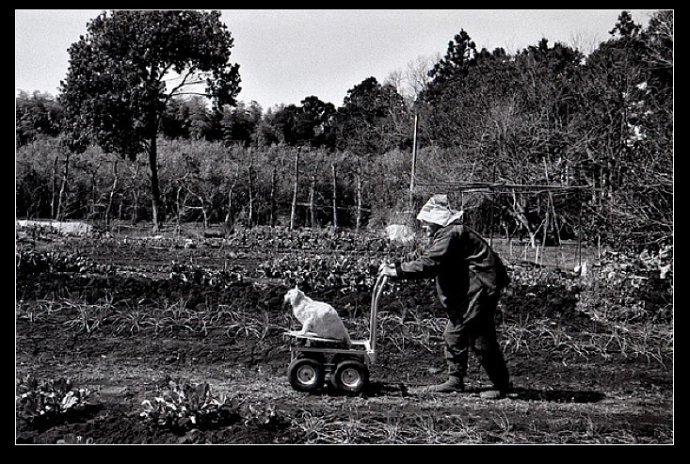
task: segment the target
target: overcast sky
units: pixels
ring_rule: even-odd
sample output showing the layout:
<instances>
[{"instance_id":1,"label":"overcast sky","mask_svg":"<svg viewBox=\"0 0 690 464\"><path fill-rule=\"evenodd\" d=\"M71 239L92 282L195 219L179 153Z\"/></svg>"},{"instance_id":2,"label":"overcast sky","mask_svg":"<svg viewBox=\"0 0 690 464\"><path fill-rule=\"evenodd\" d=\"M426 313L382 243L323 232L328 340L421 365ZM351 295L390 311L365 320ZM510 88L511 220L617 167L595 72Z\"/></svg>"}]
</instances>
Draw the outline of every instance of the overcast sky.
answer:
<instances>
[{"instance_id":1,"label":"overcast sky","mask_svg":"<svg viewBox=\"0 0 690 464\"><path fill-rule=\"evenodd\" d=\"M222 10L222 17L235 40L230 61L240 64L241 88L238 99L246 102L257 101L265 110L279 104L298 104L307 96L314 95L323 101L341 106L347 91L373 75L381 84L392 71L403 70L419 57L445 56L448 44L462 28L466 31L479 49L502 47L511 53L536 44L543 37L551 43L562 42L588 52L607 39L621 10L555 10L438 10L399 10L383 9L361 10L257 10ZM102 10L17 10L15 14L15 90L46 92L55 96L68 68L68 47L86 33L86 24ZM630 10L634 21L645 26L654 10Z\"/></svg>"}]
</instances>

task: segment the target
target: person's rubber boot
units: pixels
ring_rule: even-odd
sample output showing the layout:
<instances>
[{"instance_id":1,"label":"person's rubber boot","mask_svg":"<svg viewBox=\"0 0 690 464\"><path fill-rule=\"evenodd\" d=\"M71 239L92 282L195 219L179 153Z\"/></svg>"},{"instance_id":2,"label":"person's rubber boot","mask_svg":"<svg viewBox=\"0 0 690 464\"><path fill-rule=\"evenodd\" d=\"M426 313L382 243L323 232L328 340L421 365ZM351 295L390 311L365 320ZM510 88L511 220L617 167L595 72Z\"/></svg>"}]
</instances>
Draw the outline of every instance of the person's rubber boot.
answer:
<instances>
[{"instance_id":1,"label":"person's rubber boot","mask_svg":"<svg viewBox=\"0 0 690 464\"><path fill-rule=\"evenodd\" d=\"M436 385L429 387L429 391L439 393L449 393L464 392L464 384L461 378L454 376L449 376L448 380L442 384Z\"/></svg>"},{"instance_id":2,"label":"person's rubber boot","mask_svg":"<svg viewBox=\"0 0 690 464\"><path fill-rule=\"evenodd\" d=\"M506 394L504 391L497 389L489 389L491 390L486 390L481 392L480 395L481 398L486 399L495 400L505 398Z\"/></svg>"},{"instance_id":3,"label":"person's rubber boot","mask_svg":"<svg viewBox=\"0 0 690 464\"><path fill-rule=\"evenodd\" d=\"M481 392L480 395L481 398L486 399L495 400L505 398L507 394L510 387L500 388L495 386L490 389Z\"/></svg>"}]
</instances>

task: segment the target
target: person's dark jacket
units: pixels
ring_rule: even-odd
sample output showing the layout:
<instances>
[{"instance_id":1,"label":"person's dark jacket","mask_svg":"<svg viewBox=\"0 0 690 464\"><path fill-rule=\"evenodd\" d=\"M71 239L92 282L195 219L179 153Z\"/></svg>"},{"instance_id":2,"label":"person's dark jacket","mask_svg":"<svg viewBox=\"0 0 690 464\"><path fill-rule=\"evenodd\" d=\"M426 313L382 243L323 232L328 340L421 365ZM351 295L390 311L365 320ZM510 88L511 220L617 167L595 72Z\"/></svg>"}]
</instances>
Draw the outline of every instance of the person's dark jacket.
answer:
<instances>
[{"instance_id":1,"label":"person's dark jacket","mask_svg":"<svg viewBox=\"0 0 690 464\"><path fill-rule=\"evenodd\" d=\"M490 295L509 285L510 280L506 269L500 258L492 249L483 237L469 227L457 222L441 228L436 231L428 248L414 261L395 263L398 278L406 279L435 278L437 291L441 304L449 311L460 309L468 297L468 292L484 287Z\"/></svg>"}]
</instances>

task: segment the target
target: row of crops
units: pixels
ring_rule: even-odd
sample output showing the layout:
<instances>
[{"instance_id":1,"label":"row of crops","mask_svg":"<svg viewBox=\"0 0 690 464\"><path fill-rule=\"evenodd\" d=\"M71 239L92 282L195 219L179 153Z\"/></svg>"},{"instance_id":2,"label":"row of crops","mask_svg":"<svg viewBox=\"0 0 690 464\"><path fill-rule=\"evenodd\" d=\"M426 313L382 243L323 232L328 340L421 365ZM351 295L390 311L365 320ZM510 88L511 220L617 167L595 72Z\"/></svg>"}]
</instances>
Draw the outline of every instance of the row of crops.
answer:
<instances>
[{"instance_id":1,"label":"row of crops","mask_svg":"<svg viewBox=\"0 0 690 464\"><path fill-rule=\"evenodd\" d=\"M113 274L145 270L162 277L197 283L227 286L246 280L266 279L291 285L297 284L309 288L335 287L356 290L370 287L378 266L383 259L398 259L411 251L414 245L402 246L377 233L329 229L303 229L290 231L287 227L255 227L250 229L240 228L227 238L179 237L172 235L63 237L56 234L50 235L46 229L21 231L16 254L16 270L19 278L46 272L82 274Z\"/></svg>"},{"instance_id":2,"label":"row of crops","mask_svg":"<svg viewBox=\"0 0 690 464\"><path fill-rule=\"evenodd\" d=\"M363 294L371 289L380 261L402 259L422 245L421 240L405 245L390 241L383 234L370 231L357 232L341 229L300 229L291 231L284 227L255 227L250 229L238 229L227 238L204 238L200 235L181 238L167 235L132 237L123 236L77 237L48 236L43 230L38 241L26 231L20 237L16 254L16 272L19 280L43 273L118 275L146 270L156 278L218 288L225 288L257 281L282 286L298 285L305 290L320 293L331 289ZM672 320L673 296L673 252L666 249L654 254L635 255L608 253L579 275L541 268L525 267L519 262L508 263L513 279L512 293L521 308L532 299L529 295L546 293L554 300L572 296L572 305L587 311L606 312L605 318Z\"/></svg>"}]
</instances>

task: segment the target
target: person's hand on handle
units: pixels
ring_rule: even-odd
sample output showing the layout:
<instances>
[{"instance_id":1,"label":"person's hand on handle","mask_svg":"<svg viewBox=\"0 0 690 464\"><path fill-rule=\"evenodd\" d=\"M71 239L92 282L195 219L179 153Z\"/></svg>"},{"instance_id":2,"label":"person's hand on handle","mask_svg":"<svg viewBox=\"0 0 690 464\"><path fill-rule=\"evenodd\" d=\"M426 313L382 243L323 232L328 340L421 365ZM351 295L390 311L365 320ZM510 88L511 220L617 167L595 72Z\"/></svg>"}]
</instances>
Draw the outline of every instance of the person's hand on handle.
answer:
<instances>
[{"instance_id":1,"label":"person's hand on handle","mask_svg":"<svg viewBox=\"0 0 690 464\"><path fill-rule=\"evenodd\" d=\"M395 264L385 262L380 265L379 270L379 275L381 275L391 277L397 277L397 273L396 269Z\"/></svg>"}]
</instances>

